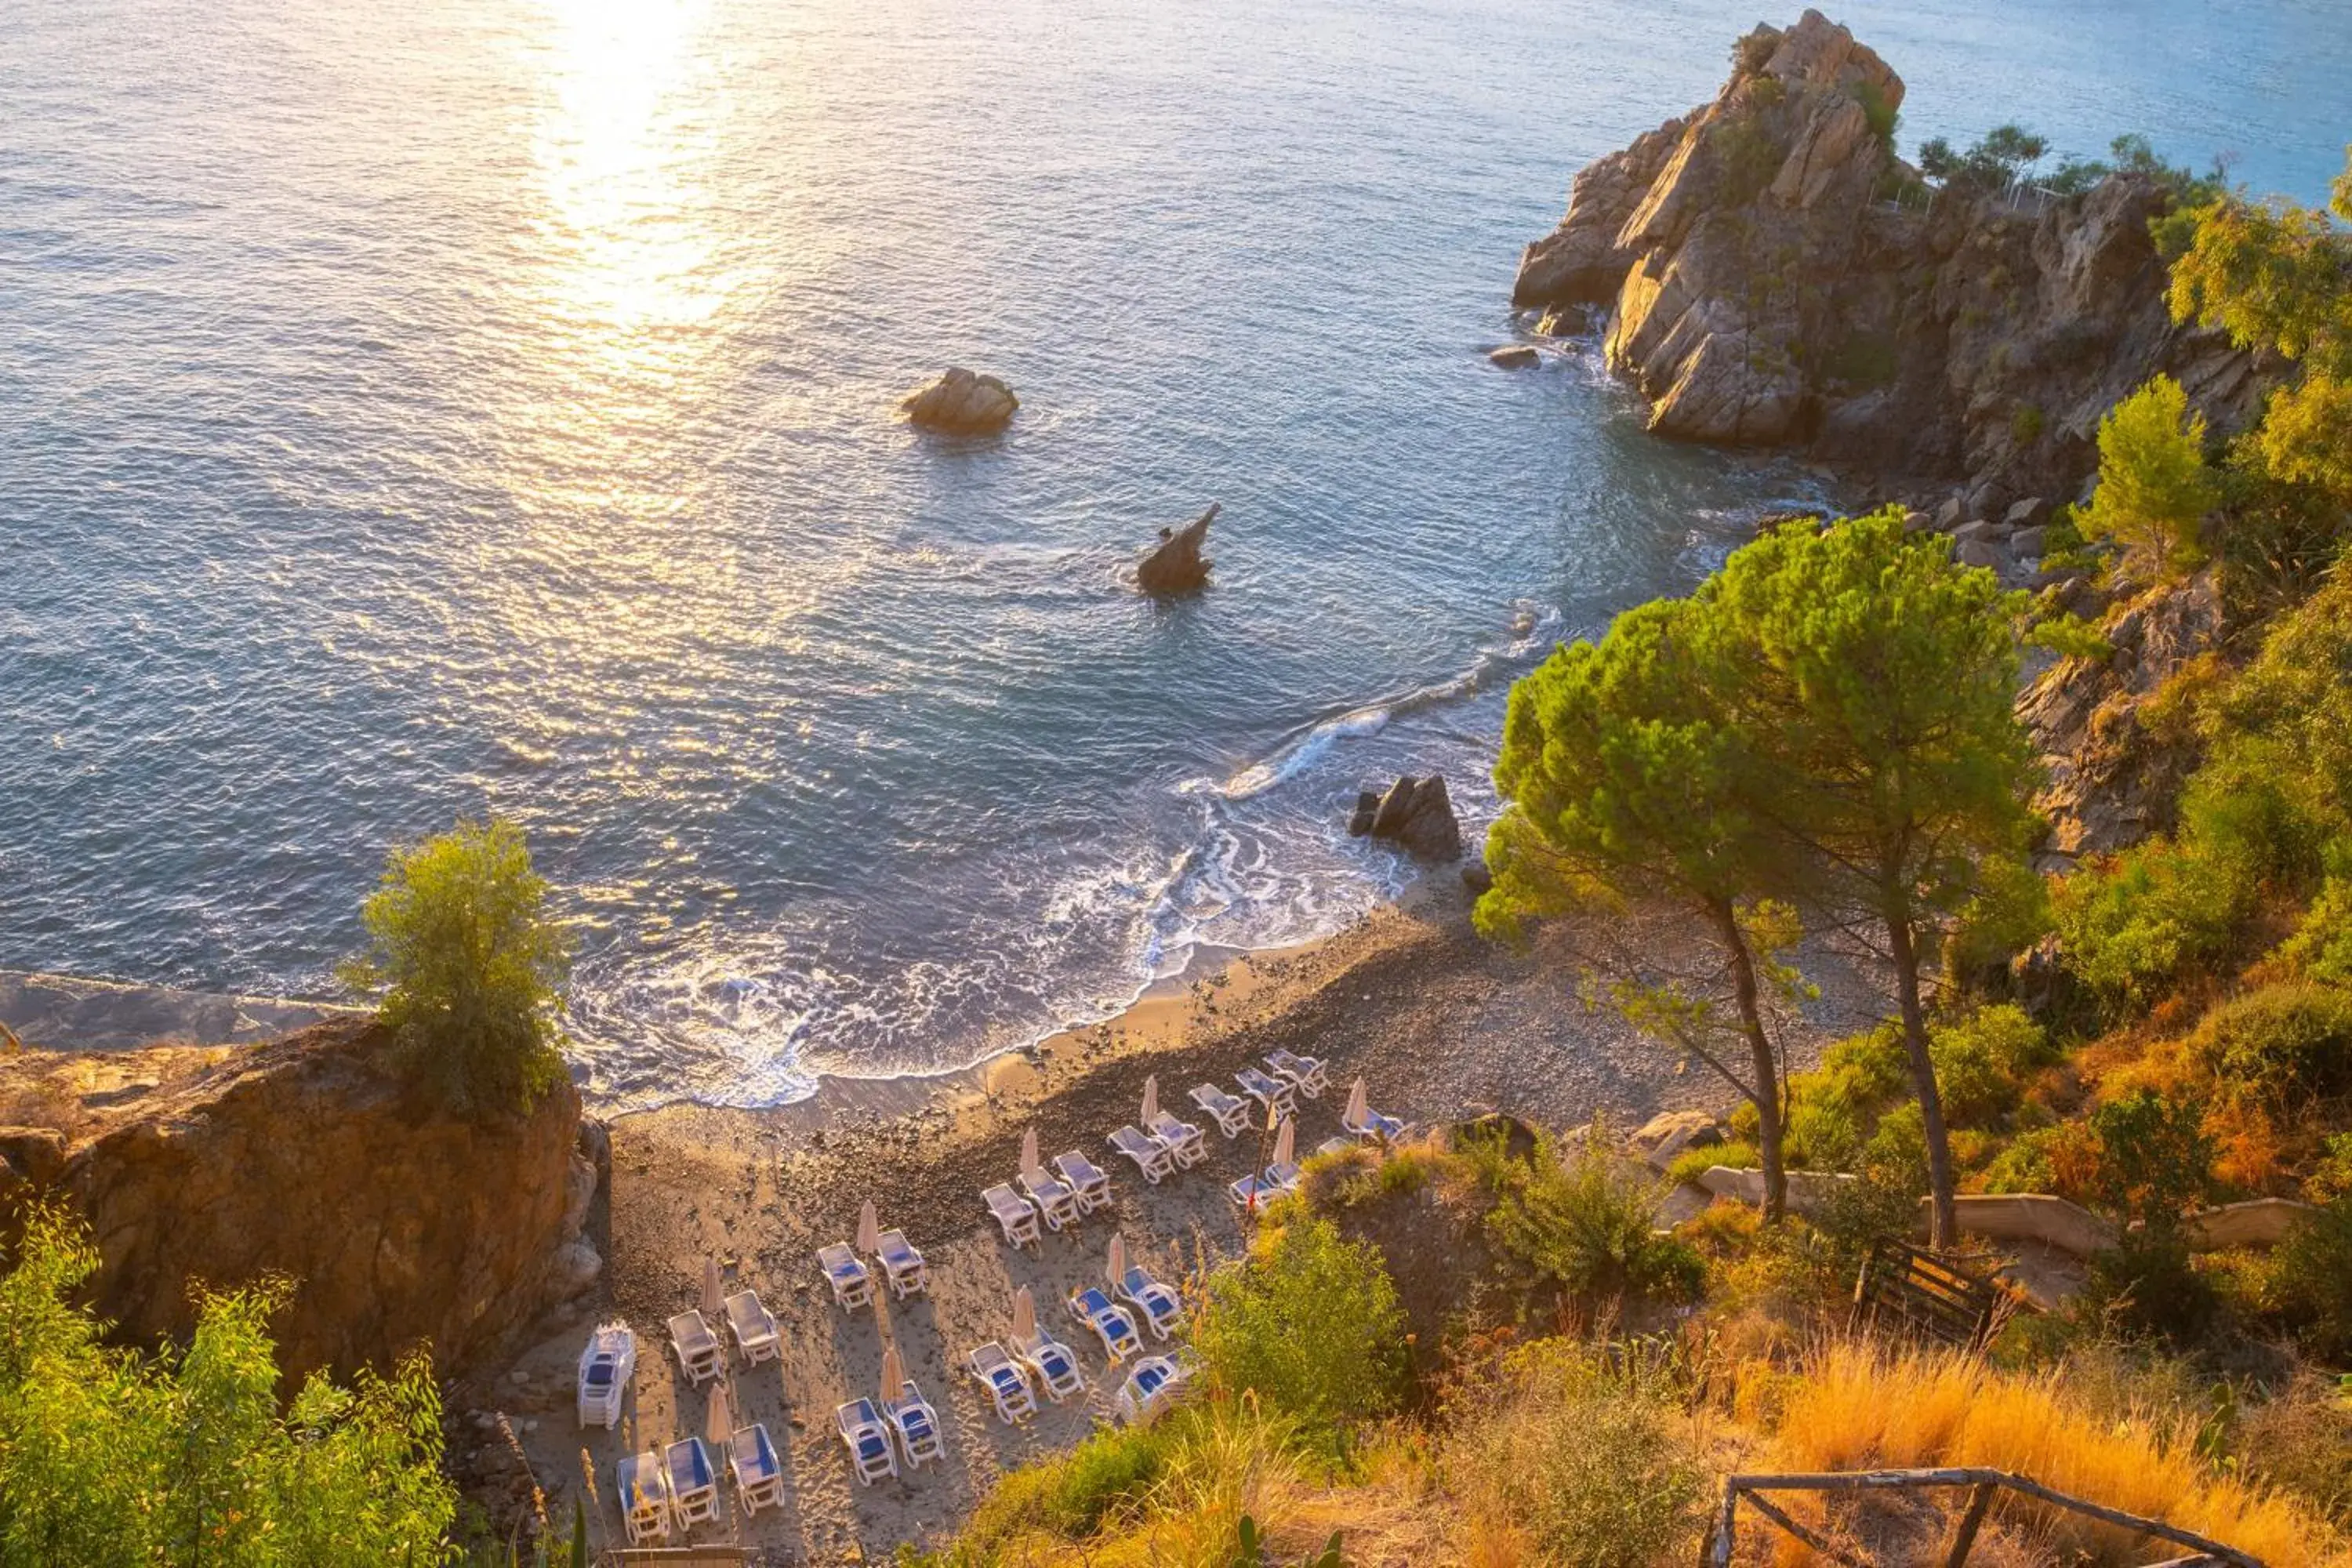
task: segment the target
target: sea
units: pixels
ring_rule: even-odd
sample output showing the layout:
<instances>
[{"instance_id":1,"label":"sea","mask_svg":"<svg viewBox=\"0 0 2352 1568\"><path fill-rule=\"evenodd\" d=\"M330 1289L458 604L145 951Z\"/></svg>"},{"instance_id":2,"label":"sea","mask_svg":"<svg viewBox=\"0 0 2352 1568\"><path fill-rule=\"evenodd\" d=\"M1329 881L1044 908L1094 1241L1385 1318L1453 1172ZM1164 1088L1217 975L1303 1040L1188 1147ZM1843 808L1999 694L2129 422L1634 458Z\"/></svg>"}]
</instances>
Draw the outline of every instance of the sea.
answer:
<instances>
[{"instance_id":1,"label":"sea","mask_svg":"<svg viewBox=\"0 0 2352 1568\"><path fill-rule=\"evenodd\" d=\"M518 822L577 938L566 1028L587 1094L604 1109L793 1101L821 1079L948 1070L1116 1009L1203 955L1327 933L1401 889L1411 868L1343 830L1357 791L1440 772L1474 837L1496 809L1486 773L1511 679L1633 601L1688 587L1769 512L1835 500L1790 462L1659 443L1589 345L1553 345L1532 372L1495 368L1518 249L1557 222L1576 168L1715 93L1749 0L8 0L0 9L0 966L269 996L331 996L389 848L474 816ZM1837 12L1906 78L1904 144L2019 121L2082 154L2126 132L2260 190L2320 198L2352 138L2352 8L2339 0L1867 0ZM1004 376L1024 405L1000 437L937 440L896 416L898 398L951 363ZM1125 576L1156 534L1215 503L1213 586L1191 602L1152 604Z\"/></svg>"}]
</instances>

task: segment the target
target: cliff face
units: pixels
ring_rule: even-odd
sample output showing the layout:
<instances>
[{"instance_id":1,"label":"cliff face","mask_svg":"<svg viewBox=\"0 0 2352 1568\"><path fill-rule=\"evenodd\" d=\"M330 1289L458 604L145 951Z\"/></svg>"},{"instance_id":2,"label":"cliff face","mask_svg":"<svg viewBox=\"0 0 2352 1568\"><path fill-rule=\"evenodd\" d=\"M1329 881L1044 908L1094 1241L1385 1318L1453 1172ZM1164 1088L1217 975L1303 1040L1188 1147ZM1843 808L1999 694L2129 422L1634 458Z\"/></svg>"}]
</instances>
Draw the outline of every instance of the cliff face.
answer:
<instances>
[{"instance_id":1,"label":"cliff face","mask_svg":"<svg viewBox=\"0 0 2352 1568\"><path fill-rule=\"evenodd\" d=\"M425 1104L378 1064L385 1037L373 1022L327 1022L265 1046L229 1049L175 1047L84 1055L33 1051L0 1061L0 1206L31 1190L61 1195L89 1219L103 1258L95 1303L100 1314L140 1339L184 1335L193 1327L190 1285L237 1286L275 1272L297 1280L291 1305L273 1322L284 1367L386 1365L417 1339L430 1340L438 1371L455 1372L511 1329L594 1280L599 1261L580 1233L597 1184L597 1170L579 1152L580 1101L566 1084L522 1117L478 1125Z\"/></svg>"},{"instance_id":2,"label":"cliff face","mask_svg":"<svg viewBox=\"0 0 2352 1568\"><path fill-rule=\"evenodd\" d=\"M1606 354L1650 399L1654 431L1691 440L1790 447L1868 469L1923 501L1957 488L1960 517L1996 518L2018 500L2070 500L2095 466L2095 425L2116 400L2158 370L2177 374L2218 428L2239 427L2260 395L2251 363L2213 334L2175 329L2163 304L2165 272L2147 229L2168 198L2152 179L2119 175L2069 201L1939 192L1927 203L1890 199L1916 178L1879 133L1904 100L1901 79L1847 31L1811 10L1786 32L1762 26L1742 43L1738 68L1717 99L1582 171L1560 228L1527 248L1514 293L1521 307L1596 302L1612 308Z\"/></svg>"}]
</instances>

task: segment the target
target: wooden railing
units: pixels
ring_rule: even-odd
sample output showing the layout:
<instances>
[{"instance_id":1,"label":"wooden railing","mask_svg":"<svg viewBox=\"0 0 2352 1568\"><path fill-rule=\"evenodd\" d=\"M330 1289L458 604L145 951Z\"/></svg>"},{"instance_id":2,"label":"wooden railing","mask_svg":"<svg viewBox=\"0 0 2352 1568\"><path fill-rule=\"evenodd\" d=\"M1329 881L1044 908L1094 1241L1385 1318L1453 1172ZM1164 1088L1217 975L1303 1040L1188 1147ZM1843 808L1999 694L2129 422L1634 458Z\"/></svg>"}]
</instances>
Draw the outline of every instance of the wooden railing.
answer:
<instances>
[{"instance_id":1,"label":"wooden railing","mask_svg":"<svg viewBox=\"0 0 2352 1568\"><path fill-rule=\"evenodd\" d=\"M1796 1519L1762 1494L1784 1491L1842 1492L1965 1488L1970 1494L1944 1560L1945 1568L1962 1568L1992 1501L2004 1490L2185 1549L2154 1568L2263 1568L2252 1556L2183 1529L2061 1493L2032 1480L1997 1469L1961 1468L1935 1469L1900 1469L1863 1472L1736 1475L1727 1478L1722 1503L1701 1557L1701 1568L1730 1568L1735 1552L1738 1512L1741 1502L1825 1559L1849 1568L1872 1568L1867 1560Z\"/></svg>"}]
</instances>

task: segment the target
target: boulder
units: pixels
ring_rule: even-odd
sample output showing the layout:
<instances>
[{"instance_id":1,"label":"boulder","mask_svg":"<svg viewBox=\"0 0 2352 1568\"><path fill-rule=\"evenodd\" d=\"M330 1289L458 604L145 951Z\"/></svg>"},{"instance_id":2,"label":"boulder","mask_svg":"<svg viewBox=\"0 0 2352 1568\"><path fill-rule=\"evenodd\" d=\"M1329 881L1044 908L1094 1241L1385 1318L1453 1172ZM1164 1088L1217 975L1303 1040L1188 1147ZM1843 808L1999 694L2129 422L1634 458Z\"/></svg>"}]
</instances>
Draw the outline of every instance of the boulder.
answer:
<instances>
[{"instance_id":1,"label":"boulder","mask_svg":"<svg viewBox=\"0 0 2352 1568\"><path fill-rule=\"evenodd\" d=\"M1558 304L1547 310L1538 321L1536 330L1545 336L1559 336L1578 334L1589 331L1591 324L1591 315L1585 307L1574 304Z\"/></svg>"},{"instance_id":2,"label":"boulder","mask_svg":"<svg viewBox=\"0 0 2352 1568\"><path fill-rule=\"evenodd\" d=\"M2004 525L2012 530L2038 525L2047 521L2051 510L2047 501L2038 497L2031 497L2015 501L2007 510L2003 518Z\"/></svg>"},{"instance_id":3,"label":"boulder","mask_svg":"<svg viewBox=\"0 0 2352 1568\"><path fill-rule=\"evenodd\" d=\"M1137 583L1143 592L1159 597L1194 594L1205 586L1213 563L1202 554L1209 526L1221 510L1221 504L1213 503L1203 514L1180 530L1161 529L1158 544L1138 567Z\"/></svg>"},{"instance_id":4,"label":"boulder","mask_svg":"<svg viewBox=\"0 0 2352 1568\"><path fill-rule=\"evenodd\" d=\"M1983 542L1997 542L2005 537L2005 530L2000 525L1982 519L1964 523L1953 531L1952 537L1958 544Z\"/></svg>"},{"instance_id":5,"label":"boulder","mask_svg":"<svg viewBox=\"0 0 2352 1568\"><path fill-rule=\"evenodd\" d=\"M1020 405L1017 398L1004 382L992 375L977 374L961 367L951 367L936 382L904 399L900 406L913 424L950 434L984 434L1003 428Z\"/></svg>"},{"instance_id":6,"label":"boulder","mask_svg":"<svg viewBox=\"0 0 2352 1568\"><path fill-rule=\"evenodd\" d=\"M2009 542L2011 549L2020 557L2039 559L2045 552L2047 531L2046 525L2037 525L2018 528L2011 536Z\"/></svg>"},{"instance_id":7,"label":"boulder","mask_svg":"<svg viewBox=\"0 0 2352 1568\"><path fill-rule=\"evenodd\" d=\"M1499 367L1508 369L1533 368L1539 364L1541 355L1532 345L1512 344L1498 347L1488 352L1487 357L1491 363Z\"/></svg>"},{"instance_id":8,"label":"boulder","mask_svg":"<svg viewBox=\"0 0 2352 1568\"><path fill-rule=\"evenodd\" d=\"M1369 835L1372 830L1381 798L1377 791L1360 791L1349 820L1348 831L1351 837L1361 837Z\"/></svg>"},{"instance_id":9,"label":"boulder","mask_svg":"<svg viewBox=\"0 0 2352 1568\"><path fill-rule=\"evenodd\" d=\"M1990 539L1979 538L1958 542L1954 552L1955 558L1961 565L1998 570L2007 562L2007 556L2000 543Z\"/></svg>"},{"instance_id":10,"label":"boulder","mask_svg":"<svg viewBox=\"0 0 2352 1568\"><path fill-rule=\"evenodd\" d=\"M1378 802L1368 831L1370 836L1396 843L1417 860L1437 865L1460 860L1465 847L1444 779L1434 773L1424 778L1404 775Z\"/></svg>"},{"instance_id":11,"label":"boulder","mask_svg":"<svg viewBox=\"0 0 2352 1568\"><path fill-rule=\"evenodd\" d=\"M192 1285L236 1288L276 1274L296 1281L290 1301L270 1322L289 1377L329 1365L346 1373L363 1363L386 1370L414 1342L430 1341L436 1374L454 1374L593 1277L581 1228L597 1187L594 1163L576 1147L581 1103L569 1082L558 1084L527 1111L478 1121L454 1114L390 1067L390 1038L371 1018L325 1022L266 1045L229 1047L163 1047L102 1055L110 1066L134 1060L157 1087L132 1101L86 1101L69 1093L91 1057L44 1050L0 1059L0 1122L49 1121L45 1130L0 1133L0 1230L16 1197L42 1193L68 1204L89 1221L101 1258L91 1304L127 1335L142 1341L182 1340L193 1329Z\"/></svg>"},{"instance_id":12,"label":"boulder","mask_svg":"<svg viewBox=\"0 0 2352 1568\"><path fill-rule=\"evenodd\" d=\"M1726 1142L1714 1114L1702 1110L1660 1112L1628 1138L1627 1150L1663 1173L1685 1150L1697 1147L1713 1147Z\"/></svg>"}]
</instances>

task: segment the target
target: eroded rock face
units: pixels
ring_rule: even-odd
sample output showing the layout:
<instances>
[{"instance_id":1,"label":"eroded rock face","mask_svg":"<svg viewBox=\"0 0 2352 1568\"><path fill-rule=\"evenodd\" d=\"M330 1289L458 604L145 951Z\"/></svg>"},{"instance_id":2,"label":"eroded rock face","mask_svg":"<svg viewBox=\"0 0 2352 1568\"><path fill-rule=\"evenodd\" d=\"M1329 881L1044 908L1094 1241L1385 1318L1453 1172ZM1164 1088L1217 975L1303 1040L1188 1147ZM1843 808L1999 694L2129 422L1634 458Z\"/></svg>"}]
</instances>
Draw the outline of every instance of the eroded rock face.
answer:
<instances>
[{"instance_id":1,"label":"eroded rock face","mask_svg":"<svg viewBox=\"0 0 2352 1568\"><path fill-rule=\"evenodd\" d=\"M2048 776L2033 805L2052 825L2040 861L2043 870L2068 870L2084 857L2123 849L2170 826L2180 790L2198 758L2191 740L2150 729L2143 709L2149 699L2189 661L2219 645L2225 629L2222 599L2210 571L2184 584L2152 589L2115 611L2101 628L2113 650L2105 660L2066 659L2039 676L2020 697L2017 711L2032 734Z\"/></svg>"},{"instance_id":2,"label":"eroded rock face","mask_svg":"<svg viewBox=\"0 0 2352 1568\"><path fill-rule=\"evenodd\" d=\"M951 434L983 434L1003 428L1019 406L1019 401L1006 384L995 376L977 374L963 367L951 367L936 382L906 398L900 405L914 424Z\"/></svg>"},{"instance_id":3,"label":"eroded rock face","mask_svg":"<svg viewBox=\"0 0 2352 1568\"><path fill-rule=\"evenodd\" d=\"M2178 375L2216 429L2241 428L2260 404L2258 367L2214 334L2175 327L2163 302L2165 270L2147 230L2170 196L2147 178L2118 175L2081 197L2049 202L1944 190L1928 202L1887 199L1918 180L1876 133L1905 97L1901 79L1844 28L1811 10L1786 32L1764 26L1742 43L1738 69L1717 99L1580 173L1561 227L1526 250L1513 296L1519 306L1608 305L1607 359L1645 394L1657 434L1714 443L1792 447L1881 475L1899 492L1965 479L1965 515L1995 518L2021 498L2074 496L2095 464L2097 420L2123 395L2159 370Z\"/></svg>"},{"instance_id":4,"label":"eroded rock face","mask_svg":"<svg viewBox=\"0 0 2352 1568\"><path fill-rule=\"evenodd\" d=\"M169 1047L89 1056L38 1051L0 1061L0 1204L30 1189L60 1196L88 1218L103 1258L94 1302L100 1313L142 1340L184 1335L193 1328L190 1285L239 1286L276 1272L298 1281L291 1303L272 1322L286 1368L387 1366L412 1342L429 1340L438 1373L454 1373L510 1330L594 1279L601 1266L581 1230L599 1178L578 1145L580 1100L567 1083L525 1115L493 1123L465 1122L423 1102L378 1064L384 1036L371 1021L325 1023L266 1045L232 1048Z\"/></svg>"},{"instance_id":5,"label":"eroded rock face","mask_svg":"<svg viewBox=\"0 0 2352 1568\"><path fill-rule=\"evenodd\" d=\"M1159 545L1138 565L1137 584L1146 593L1159 597L1196 593L1206 585L1213 562L1202 555L1209 527L1222 509L1214 502L1202 515L1179 531L1162 530Z\"/></svg>"}]
</instances>

